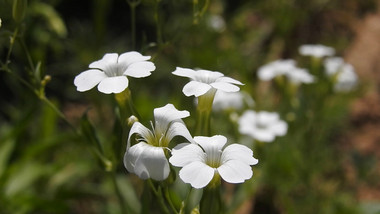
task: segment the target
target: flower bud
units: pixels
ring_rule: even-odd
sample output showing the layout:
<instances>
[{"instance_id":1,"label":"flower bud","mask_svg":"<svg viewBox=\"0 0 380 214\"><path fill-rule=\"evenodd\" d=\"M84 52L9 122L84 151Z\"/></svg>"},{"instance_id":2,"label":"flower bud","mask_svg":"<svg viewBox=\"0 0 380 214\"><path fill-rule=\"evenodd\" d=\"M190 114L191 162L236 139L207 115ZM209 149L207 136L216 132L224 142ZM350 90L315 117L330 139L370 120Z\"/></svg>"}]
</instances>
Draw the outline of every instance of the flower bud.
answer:
<instances>
[{"instance_id":1,"label":"flower bud","mask_svg":"<svg viewBox=\"0 0 380 214\"><path fill-rule=\"evenodd\" d=\"M127 123L130 128L135 122L138 122L138 118L133 115L131 116L127 119Z\"/></svg>"},{"instance_id":2,"label":"flower bud","mask_svg":"<svg viewBox=\"0 0 380 214\"><path fill-rule=\"evenodd\" d=\"M27 0L14 0L13 3L12 13L13 19L17 22L21 22L24 18L26 13L27 7Z\"/></svg>"}]
</instances>

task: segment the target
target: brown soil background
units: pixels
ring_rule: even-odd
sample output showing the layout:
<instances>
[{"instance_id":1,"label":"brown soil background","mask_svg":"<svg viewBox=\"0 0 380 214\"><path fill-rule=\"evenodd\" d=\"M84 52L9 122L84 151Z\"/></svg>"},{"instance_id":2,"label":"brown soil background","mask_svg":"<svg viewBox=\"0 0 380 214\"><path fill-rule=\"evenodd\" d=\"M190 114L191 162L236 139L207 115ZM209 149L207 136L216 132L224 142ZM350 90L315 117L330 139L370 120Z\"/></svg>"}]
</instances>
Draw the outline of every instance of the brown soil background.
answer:
<instances>
[{"instance_id":1,"label":"brown soil background","mask_svg":"<svg viewBox=\"0 0 380 214\"><path fill-rule=\"evenodd\" d=\"M374 14L368 14L363 18L354 22L353 27L355 34L355 38L345 54L345 60L354 66L359 76L364 92L362 96L354 101L350 113L352 129L347 132L342 142L342 148L348 153L356 151L361 155L374 157L376 161L376 166L372 168L370 173L377 178L380 174L380 139L380 77L379 73L380 69L380 9ZM380 180L370 181L361 181L358 177L358 173L352 165L352 161L347 159L347 175L350 181L357 186L357 196L360 201L365 201L380 200ZM378 4L380 7L380 0Z\"/></svg>"}]
</instances>

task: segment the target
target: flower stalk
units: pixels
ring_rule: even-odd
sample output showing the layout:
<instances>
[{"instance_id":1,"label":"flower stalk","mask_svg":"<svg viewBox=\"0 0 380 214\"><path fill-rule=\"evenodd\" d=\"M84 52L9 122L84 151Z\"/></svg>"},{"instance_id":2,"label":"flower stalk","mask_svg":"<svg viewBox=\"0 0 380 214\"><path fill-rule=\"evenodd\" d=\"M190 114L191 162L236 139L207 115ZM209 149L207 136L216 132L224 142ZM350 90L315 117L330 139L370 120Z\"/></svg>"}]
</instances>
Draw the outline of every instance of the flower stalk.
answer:
<instances>
[{"instance_id":1,"label":"flower stalk","mask_svg":"<svg viewBox=\"0 0 380 214\"><path fill-rule=\"evenodd\" d=\"M202 198L200 202L200 213L217 213L219 214L224 213L223 210L223 205L221 195L220 180L220 176L219 178L219 182L214 182L214 184L210 183L205 189L204 187ZM213 180L218 177L219 176L215 176Z\"/></svg>"},{"instance_id":2,"label":"flower stalk","mask_svg":"<svg viewBox=\"0 0 380 214\"><path fill-rule=\"evenodd\" d=\"M195 135L200 136L210 136L211 134L211 125L210 127L211 119L212 105L216 91L215 89L211 89L205 94L199 97L198 98L197 113L197 117L195 129Z\"/></svg>"}]
</instances>

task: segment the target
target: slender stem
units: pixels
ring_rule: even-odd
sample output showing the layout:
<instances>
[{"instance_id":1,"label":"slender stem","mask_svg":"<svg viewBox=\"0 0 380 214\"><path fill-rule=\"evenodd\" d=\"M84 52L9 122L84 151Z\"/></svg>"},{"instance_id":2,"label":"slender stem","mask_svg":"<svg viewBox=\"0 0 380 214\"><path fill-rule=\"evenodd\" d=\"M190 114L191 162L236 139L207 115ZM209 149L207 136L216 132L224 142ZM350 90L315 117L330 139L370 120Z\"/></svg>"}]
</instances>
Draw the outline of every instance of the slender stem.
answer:
<instances>
[{"instance_id":1,"label":"slender stem","mask_svg":"<svg viewBox=\"0 0 380 214\"><path fill-rule=\"evenodd\" d=\"M172 202L169 191L168 187L164 187L164 192L166 199L168 202L170 207L174 213L178 214L178 212L173 203Z\"/></svg>"},{"instance_id":2,"label":"slender stem","mask_svg":"<svg viewBox=\"0 0 380 214\"><path fill-rule=\"evenodd\" d=\"M211 134L210 122L211 116L210 118L211 112L212 111L202 110L197 110L197 118L195 131L195 135L202 136L210 136Z\"/></svg>"},{"instance_id":3,"label":"slender stem","mask_svg":"<svg viewBox=\"0 0 380 214\"><path fill-rule=\"evenodd\" d=\"M132 45L132 49L135 50L136 44L136 8L141 2L141 0L127 0L128 5L129 4L131 11L131 31Z\"/></svg>"},{"instance_id":4,"label":"slender stem","mask_svg":"<svg viewBox=\"0 0 380 214\"><path fill-rule=\"evenodd\" d=\"M167 214L170 214L170 211L168 209L166 204L165 204L161 188L159 186L158 189L156 189L152 181L150 180L152 179L148 179L147 181L149 185L156 197L158 201L162 211Z\"/></svg>"},{"instance_id":5,"label":"slender stem","mask_svg":"<svg viewBox=\"0 0 380 214\"><path fill-rule=\"evenodd\" d=\"M184 213L182 212L181 211L186 211L186 209L187 203L190 197L191 193L193 189L191 186L190 189L187 194L185 199L182 203L182 207L181 207L180 213Z\"/></svg>"},{"instance_id":6,"label":"slender stem","mask_svg":"<svg viewBox=\"0 0 380 214\"><path fill-rule=\"evenodd\" d=\"M78 133L80 133L77 129L66 117L63 113L63 112L58 109L56 105L55 105L44 95L39 99L42 101L55 111L56 113L77 135L81 135Z\"/></svg>"},{"instance_id":7,"label":"slender stem","mask_svg":"<svg viewBox=\"0 0 380 214\"><path fill-rule=\"evenodd\" d=\"M209 187L204 188L202 198L200 204L200 213L216 213L220 214L225 212L223 208L223 205L221 197L221 190L220 186L216 186L216 187L209 188Z\"/></svg>"},{"instance_id":8,"label":"slender stem","mask_svg":"<svg viewBox=\"0 0 380 214\"><path fill-rule=\"evenodd\" d=\"M216 91L216 89L210 89L207 93L203 95L198 97L197 114L197 118L195 130L195 135L210 136L211 134L211 128L210 126L212 106L214 98Z\"/></svg>"},{"instance_id":9,"label":"slender stem","mask_svg":"<svg viewBox=\"0 0 380 214\"><path fill-rule=\"evenodd\" d=\"M198 0L193 0L193 24L197 24L198 22Z\"/></svg>"},{"instance_id":10,"label":"slender stem","mask_svg":"<svg viewBox=\"0 0 380 214\"><path fill-rule=\"evenodd\" d=\"M131 6L131 32L132 36L131 34L132 40L132 49L135 50L136 44L136 9L135 11L136 7L137 6Z\"/></svg>"},{"instance_id":11,"label":"slender stem","mask_svg":"<svg viewBox=\"0 0 380 214\"><path fill-rule=\"evenodd\" d=\"M19 28L17 26L13 34L10 39L10 44L6 58L5 63L5 65L8 65L10 58L11 53L13 49L14 43L18 33Z\"/></svg>"},{"instance_id":12,"label":"slender stem","mask_svg":"<svg viewBox=\"0 0 380 214\"><path fill-rule=\"evenodd\" d=\"M207 10L209 6L210 2L210 0L205 0L205 2L200 13L199 14L200 17L202 17Z\"/></svg>"},{"instance_id":13,"label":"slender stem","mask_svg":"<svg viewBox=\"0 0 380 214\"><path fill-rule=\"evenodd\" d=\"M121 192L118 184L117 183L116 174L114 170L111 172L110 173L111 178L115 191L115 192L119 202L121 211L122 214L126 214L129 212L127 211L128 207L124 203L124 198Z\"/></svg>"},{"instance_id":14,"label":"slender stem","mask_svg":"<svg viewBox=\"0 0 380 214\"><path fill-rule=\"evenodd\" d=\"M155 3L155 12L154 17L156 24L156 30L157 42L160 46L163 43L162 34L160 23L159 14L159 4L161 0L156 0Z\"/></svg>"},{"instance_id":15,"label":"slender stem","mask_svg":"<svg viewBox=\"0 0 380 214\"><path fill-rule=\"evenodd\" d=\"M34 71L35 69L35 68L32 58L28 49L23 39L19 39L19 41L27 57L28 62L31 70Z\"/></svg>"}]
</instances>

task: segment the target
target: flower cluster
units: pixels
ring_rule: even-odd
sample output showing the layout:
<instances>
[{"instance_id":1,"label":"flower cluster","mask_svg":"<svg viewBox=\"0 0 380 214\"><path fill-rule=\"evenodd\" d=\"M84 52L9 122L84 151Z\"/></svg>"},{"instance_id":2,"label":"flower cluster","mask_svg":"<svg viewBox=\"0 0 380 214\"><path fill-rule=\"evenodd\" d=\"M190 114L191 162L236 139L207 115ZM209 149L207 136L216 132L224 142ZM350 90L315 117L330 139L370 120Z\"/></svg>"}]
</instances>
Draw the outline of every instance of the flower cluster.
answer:
<instances>
[{"instance_id":1,"label":"flower cluster","mask_svg":"<svg viewBox=\"0 0 380 214\"><path fill-rule=\"evenodd\" d=\"M207 136L197 136L193 138L182 119L190 116L189 112L185 110L179 111L172 103L154 109L154 119L151 123L151 130L135 119L128 134L126 151L124 157L124 165L128 172L133 173L142 179L153 179L159 181L166 180L171 172L170 165L183 168L179 171L179 177L185 182L196 188L202 188L210 184L214 185L220 177L227 182L234 183L241 183L253 176L251 165L257 164L258 160L254 158L252 150L246 146L237 144L231 144L223 148L227 142L227 138L221 135ZM78 91L87 91L98 85L98 90L103 93L108 94L112 93L119 94L128 88L128 76L139 78L149 76L155 69L154 63L148 61L150 57L144 56L137 52L128 52L120 55L116 54L105 54L103 58L90 64L90 69L81 73L73 79ZM184 95L197 97L200 111L210 112L213 106L223 106L220 108L227 108L236 104L235 108L241 108L242 104L237 104L236 100L241 101L247 99L251 106L253 101L243 97L243 93L238 93L240 89L237 85L243 85L240 81L225 76L218 71L198 70L178 67L172 73L178 76L191 78L189 82L183 88ZM218 91L218 96L228 96L221 93L228 93L232 101L227 104L222 102L223 98L217 98L213 105L214 97ZM188 142L175 145L171 143L174 137L180 137ZM208 117L201 122L207 123Z\"/></svg>"},{"instance_id":2,"label":"flower cluster","mask_svg":"<svg viewBox=\"0 0 380 214\"><path fill-rule=\"evenodd\" d=\"M334 90L337 92L345 92L352 91L357 86L358 80L354 67L346 62L340 57L334 57L335 52L334 48L322 45L316 45L308 44L300 46L299 53L304 56L309 56L316 60L315 63L320 63L324 57L323 66L326 74L334 84ZM316 82L316 78L308 72L308 70L304 68L300 68L296 66L296 61L291 59L281 59L269 63L259 68L257 74L260 80L266 81L274 79L278 77L285 76L289 82L295 85L298 85L302 83L307 84L314 83Z\"/></svg>"}]
</instances>

